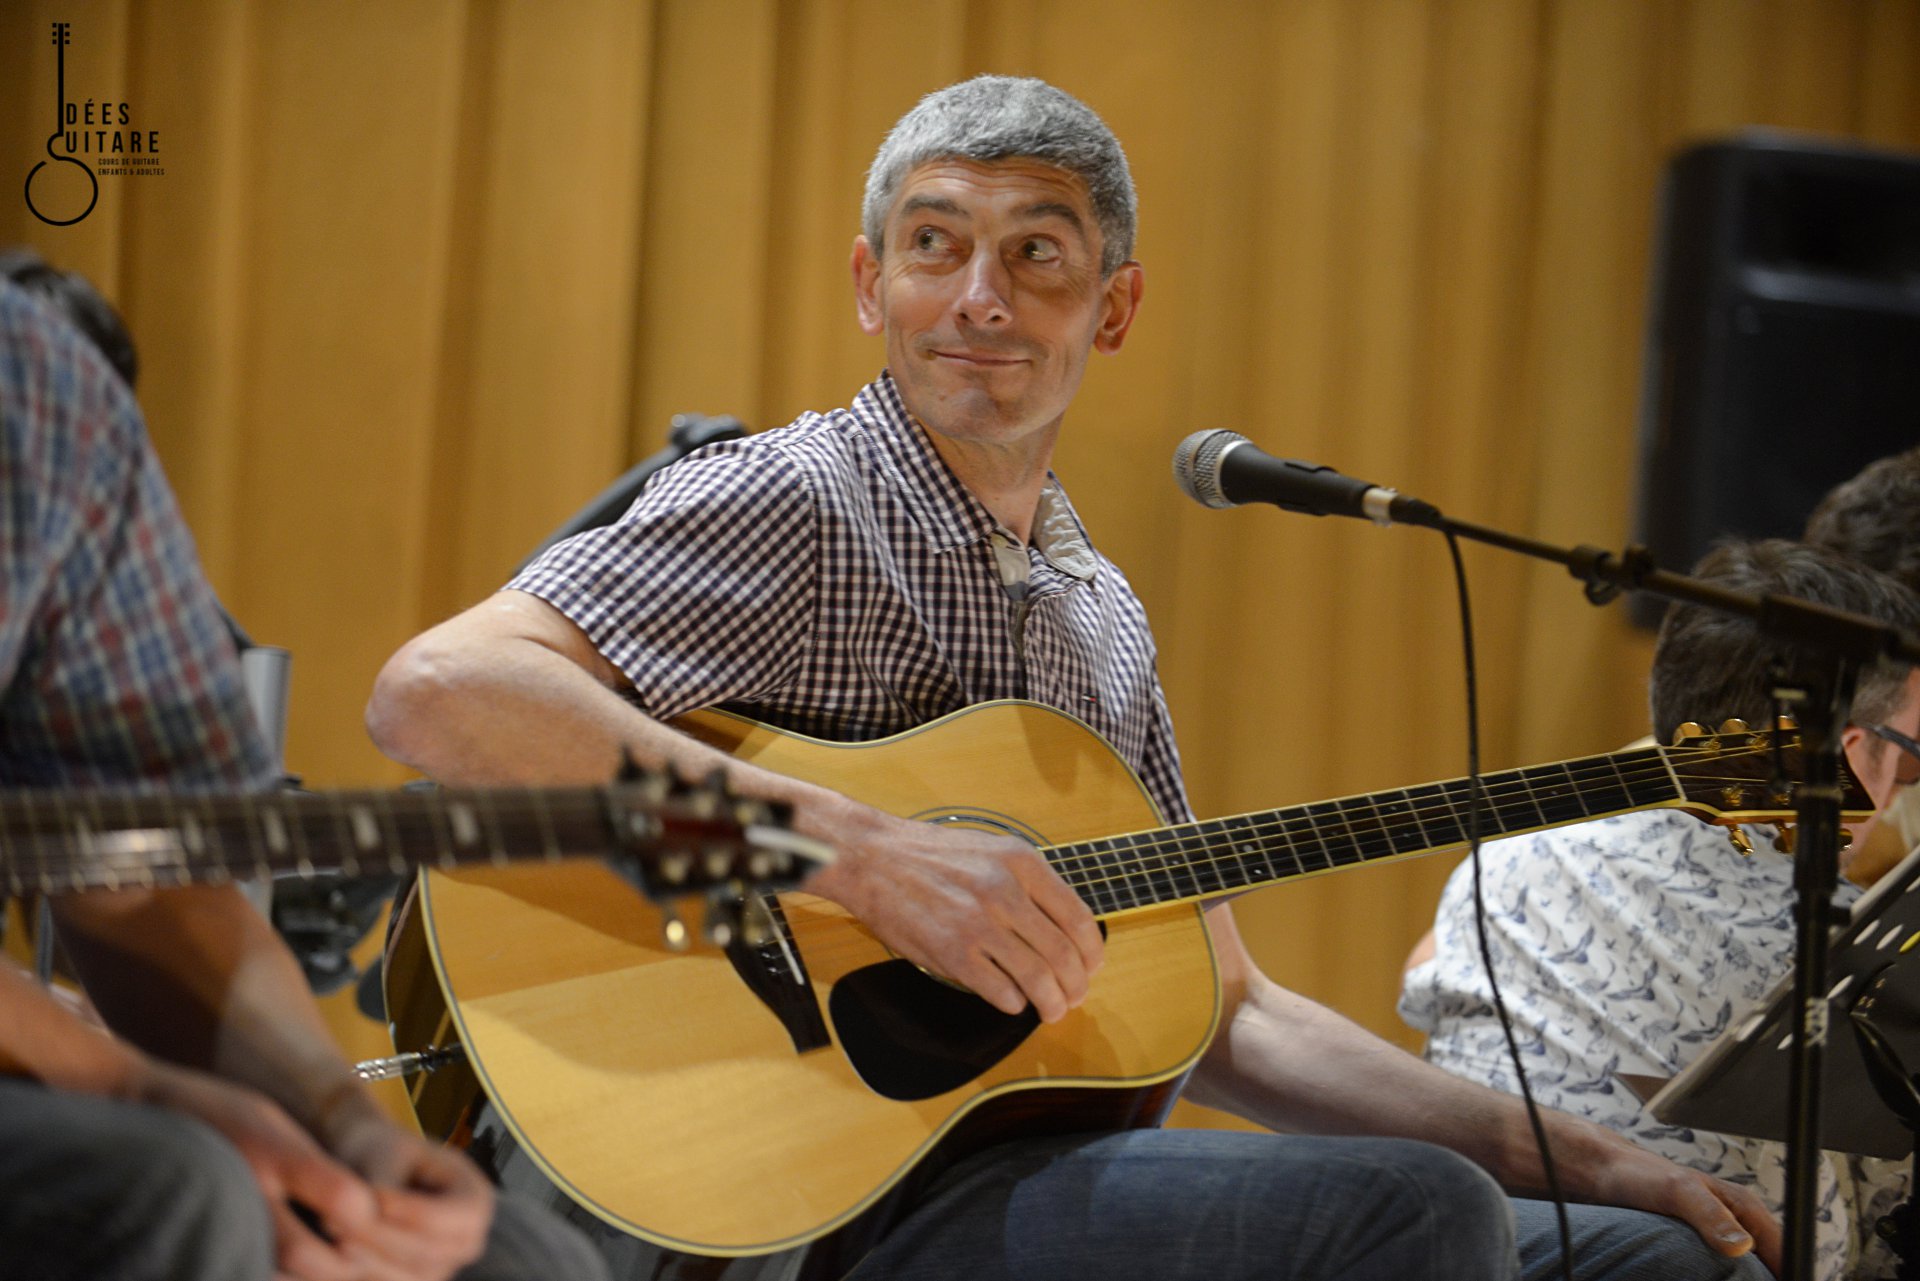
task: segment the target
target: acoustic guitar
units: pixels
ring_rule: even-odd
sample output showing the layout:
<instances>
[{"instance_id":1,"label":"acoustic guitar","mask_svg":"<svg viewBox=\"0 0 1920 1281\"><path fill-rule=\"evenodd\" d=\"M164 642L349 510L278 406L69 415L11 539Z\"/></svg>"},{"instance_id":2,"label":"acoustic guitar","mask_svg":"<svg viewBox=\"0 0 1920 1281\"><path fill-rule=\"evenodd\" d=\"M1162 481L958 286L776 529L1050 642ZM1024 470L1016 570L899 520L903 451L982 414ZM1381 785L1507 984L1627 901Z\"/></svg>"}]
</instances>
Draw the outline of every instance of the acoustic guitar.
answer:
<instances>
[{"instance_id":1,"label":"acoustic guitar","mask_svg":"<svg viewBox=\"0 0 1920 1281\"><path fill-rule=\"evenodd\" d=\"M1221 991L1200 904L1256 887L1457 846L1467 841L1468 784L1456 781L1167 827L1118 753L1083 723L1035 703L983 703L896 737L859 744L822 743L709 710L681 727L760 766L815 781L901 816L1010 833L1032 842L1088 904L1107 932L1105 960L1084 1003L1056 1025L1007 1014L895 957L839 906L801 891L769 896L766 937L677 953L661 945L641 906L594 866L430 872L390 951L388 1002L398 1050L465 1049L465 1063L415 1080L413 1102L424 1131L465 1147L504 1185L543 1198L595 1235L620 1277L746 1279L835 1277L847 1271L941 1169L986 1144L1024 1135L1156 1125L1216 1030ZM1790 799L1773 787L1775 736L1730 727L1680 742L1484 776L1488 838L1665 805L1724 823L1790 819ZM1871 810L1855 787L1848 808Z\"/></svg>"}]
</instances>

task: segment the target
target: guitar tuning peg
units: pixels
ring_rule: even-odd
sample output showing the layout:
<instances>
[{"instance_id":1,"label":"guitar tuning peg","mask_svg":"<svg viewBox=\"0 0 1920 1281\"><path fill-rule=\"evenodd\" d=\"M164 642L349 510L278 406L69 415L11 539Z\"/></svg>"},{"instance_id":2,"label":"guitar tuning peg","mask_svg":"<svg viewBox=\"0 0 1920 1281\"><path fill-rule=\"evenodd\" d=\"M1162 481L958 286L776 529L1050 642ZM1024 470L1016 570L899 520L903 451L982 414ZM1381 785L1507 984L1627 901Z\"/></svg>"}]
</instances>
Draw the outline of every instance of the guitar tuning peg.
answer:
<instances>
[{"instance_id":1,"label":"guitar tuning peg","mask_svg":"<svg viewBox=\"0 0 1920 1281\"><path fill-rule=\"evenodd\" d=\"M620 754L620 762L616 775L616 780L625 783L638 782L647 777L649 772L642 767L632 753L630 745L622 743Z\"/></svg>"},{"instance_id":2,"label":"guitar tuning peg","mask_svg":"<svg viewBox=\"0 0 1920 1281\"><path fill-rule=\"evenodd\" d=\"M759 947L771 941L775 933L775 924L764 899L758 895L752 895L745 900L741 924L743 941L750 947Z\"/></svg>"},{"instance_id":3,"label":"guitar tuning peg","mask_svg":"<svg viewBox=\"0 0 1920 1281\"><path fill-rule=\"evenodd\" d=\"M1741 718L1728 718L1722 722L1719 728L1719 732L1726 735L1737 735L1747 733L1749 729L1748 723Z\"/></svg>"},{"instance_id":4,"label":"guitar tuning peg","mask_svg":"<svg viewBox=\"0 0 1920 1281\"><path fill-rule=\"evenodd\" d=\"M1736 851L1744 858L1751 858L1754 853L1754 847L1751 840L1745 831L1737 826L1727 829L1728 839Z\"/></svg>"},{"instance_id":5,"label":"guitar tuning peg","mask_svg":"<svg viewBox=\"0 0 1920 1281\"><path fill-rule=\"evenodd\" d=\"M742 828L770 825L773 821L772 810L768 803L757 798L745 797L733 797L731 804L731 812L735 824Z\"/></svg>"},{"instance_id":6,"label":"guitar tuning peg","mask_svg":"<svg viewBox=\"0 0 1920 1281\"><path fill-rule=\"evenodd\" d=\"M724 949L732 943L738 932L734 918L737 912L736 905L710 901L705 914L703 929L706 940L715 947Z\"/></svg>"},{"instance_id":7,"label":"guitar tuning peg","mask_svg":"<svg viewBox=\"0 0 1920 1281\"><path fill-rule=\"evenodd\" d=\"M1794 851L1796 840L1796 830L1793 825L1783 822L1773 824L1777 832L1772 841L1775 849L1782 853L1791 855Z\"/></svg>"},{"instance_id":8,"label":"guitar tuning peg","mask_svg":"<svg viewBox=\"0 0 1920 1281\"><path fill-rule=\"evenodd\" d=\"M676 908L670 904L662 907L663 920L662 927L663 940L669 949L677 953L687 951L691 944L690 931Z\"/></svg>"},{"instance_id":9,"label":"guitar tuning peg","mask_svg":"<svg viewBox=\"0 0 1920 1281\"><path fill-rule=\"evenodd\" d=\"M1678 746L1691 738L1704 737L1707 733L1706 727L1697 722L1687 721L1677 727L1672 744Z\"/></svg>"},{"instance_id":10,"label":"guitar tuning peg","mask_svg":"<svg viewBox=\"0 0 1920 1281\"><path fill-rule=\"evenodd\" d=\"M713 845L706 849L702 857L702 868L707 881L720 881L726 877L733 864L733 854L731 848L725 845Z\"/></svg>"},{"instance_id":11,"label":"guitar tuning peg","mask_svg":"<svg viewBox=\"0 0 1920 1281\"><path fill-rule=\"evenodd\" d=\"M688 795L689 807L695 816L703 820L711 820L719 815L728 796L726 776L724 768L716 768L690 789Z\"/></svg>"}]
</instances>

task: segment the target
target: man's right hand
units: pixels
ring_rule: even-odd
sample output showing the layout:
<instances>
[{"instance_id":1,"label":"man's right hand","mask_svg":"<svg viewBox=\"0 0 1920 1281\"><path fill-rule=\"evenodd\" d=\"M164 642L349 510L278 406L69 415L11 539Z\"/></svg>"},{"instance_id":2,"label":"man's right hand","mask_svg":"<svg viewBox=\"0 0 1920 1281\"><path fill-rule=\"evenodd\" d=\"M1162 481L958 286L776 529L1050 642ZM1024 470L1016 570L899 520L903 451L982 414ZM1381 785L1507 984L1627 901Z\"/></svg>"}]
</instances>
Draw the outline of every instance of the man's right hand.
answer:
<instances>
[{"instance_id":1,"label":"man's right hand","mask_svg":"<svg viewBox=\"0 0 1920 1281\"><path fill-rule=\"evenodd\" d=\"M276 1236L276 1269L279 1276L306 1281L359 1281L369 1275L366 1264L336 1243L362 1235L379 1217L374 1191L369 1185L322 1149L319 1143L274 1102L249 1089L200 1072L147 1059L133 1090L135 1100L191 1116L212 1127L232 1144L249 1166L269 1206ZM322 1231L317 1232L293 1208L301 1206Z\"/></svg>"},{"instance_id":2,"label":"man's right hand","mask_svg":"<svg viewBox=\"0 0 1920 1281\"><path fill-rule=\"evenodd\" d=\"M1031 1003L1044 1020L1055 1023L1086 997L1091 976L1103 961L1103 939L1089 908L1031 845L1011 837L909 821L867 810L863 820L826 835L840 846L837 861L811 878L806 888L847 908L900 956L971 990L1004 1012L1015 1015Z\"/></svg>"}]
</instances>

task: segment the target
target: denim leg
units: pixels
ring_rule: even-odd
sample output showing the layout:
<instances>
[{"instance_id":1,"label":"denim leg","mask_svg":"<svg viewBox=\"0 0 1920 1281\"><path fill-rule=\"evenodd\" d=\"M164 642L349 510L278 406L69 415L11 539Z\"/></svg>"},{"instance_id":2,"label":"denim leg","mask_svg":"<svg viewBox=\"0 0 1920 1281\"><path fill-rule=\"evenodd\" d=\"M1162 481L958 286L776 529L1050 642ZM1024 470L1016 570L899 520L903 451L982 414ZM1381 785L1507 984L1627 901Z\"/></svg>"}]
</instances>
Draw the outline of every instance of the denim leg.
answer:
<instances>
[{"instance_id":1,"label":"denim leg","mask_svg":"<svg viewBox=\"0 0 1920 1281\"><path fill-rule=\"evenodd\" d=\"M1713 1251L1682 1221L1645 1212L1606 1206L1568 1205L1569 1227L1574 1248L1576 1281L1772 1281L1770 1272L1752 1254L1732 1259ZM1513 1202L1517 1243L1524 1281L1557 1281L1562 1276L1560 1242L1553 1203L1518 1199Z\"/></svg>"},{"instance_id":2,"label":"denim leg","mask_svg":"<svg viewBox=\"0 0 1920 1281\"><path fill-rule=\"evenodd\" d=\"M0 1281L174 1281L266 1281L274 1267L273 1237L264 1199L234 1147L198 1121L159 1109L51 1090L30 1082L0 1077Z\"/></svg>"},{"instance_id":3,"label":"denim leg","mask_svg":"<svg viewBox=\"0 0 1920 1281\"><path fill-rule=\"evenodd\" d=\"M1144 1130L1009 1144L975 1158L954 1171L854 1272L855 1281L1158 1281L1189 1277L1218 1281L1506 1281L1517 1276L1508 1199L1482 1171L1462 1158L1432 1146L1399 1140L1327 1138L1200 1130Z\"/></svg>"}]
</instances>

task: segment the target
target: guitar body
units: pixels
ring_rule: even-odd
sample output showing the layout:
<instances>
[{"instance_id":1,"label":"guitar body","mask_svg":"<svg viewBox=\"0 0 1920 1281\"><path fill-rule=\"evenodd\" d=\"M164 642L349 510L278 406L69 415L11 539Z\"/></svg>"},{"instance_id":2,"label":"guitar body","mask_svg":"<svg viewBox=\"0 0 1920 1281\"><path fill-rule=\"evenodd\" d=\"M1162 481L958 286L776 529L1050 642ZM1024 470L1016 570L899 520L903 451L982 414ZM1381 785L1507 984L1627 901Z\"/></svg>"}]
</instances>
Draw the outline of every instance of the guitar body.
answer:
<instances>
[{"instance_id":1,"label":"guitar body","mask_svg":"<svg viewBox=\"0 0 1920 1281\"><path fill-rule=\"evenodd\" d=\"M399 1049L460 1042L469 1067L420 1078L414 1102L426 1132L465 1145L506 1184L548 1193L575 1221L596 1229L621 1274L654 1277L833 1277L849 1269L940 1170L984 1145L1025 1135L1157 1124L1217 1026L1220 986L1201 911L1191 903L1148 907L1108 918L1106 960L1085 1002L1056 1026L1003 1014L898 960L838 906L798 891L778 895L772 941L674 952L664 945L659 911L597 865L430 872L394 946L388 993ZM996 703L970 708L890 740L834 745L782 733L724 713L702 712L680 726L746 760L831 787L896 815L1012 831L1042 847L1159 826L1152 802L1111 747L1079 722L1038 704Z\"/></svg>"}]
</instances>

